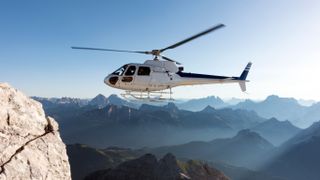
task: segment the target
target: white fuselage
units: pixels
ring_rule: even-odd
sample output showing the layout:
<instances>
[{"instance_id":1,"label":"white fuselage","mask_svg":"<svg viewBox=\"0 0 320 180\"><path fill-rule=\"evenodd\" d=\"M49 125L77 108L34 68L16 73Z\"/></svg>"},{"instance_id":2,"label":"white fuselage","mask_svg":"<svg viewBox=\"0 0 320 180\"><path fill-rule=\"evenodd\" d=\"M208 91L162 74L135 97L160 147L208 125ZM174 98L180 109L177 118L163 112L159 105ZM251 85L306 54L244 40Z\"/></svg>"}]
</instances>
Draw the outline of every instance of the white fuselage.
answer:
<instances>
[{"instance_id":1,"label":"white fuselage","mask_svg":"<svg viewBox=\"0 0 320 180\"><path fill-rule=\"evenodd\" d=\"M209 84L222 83L234 83L242 81L233 77L217 76L200 74L186 73L179 71L179 69L174 62L166 61L151 60L147 60L142 64L129 64L125 65L113 73L107 76L104 81L106 84L114 88L132 91L136 91L149 92L163 90L171 88L178 86L189 85Z\"/></svg>"}]
</instances>

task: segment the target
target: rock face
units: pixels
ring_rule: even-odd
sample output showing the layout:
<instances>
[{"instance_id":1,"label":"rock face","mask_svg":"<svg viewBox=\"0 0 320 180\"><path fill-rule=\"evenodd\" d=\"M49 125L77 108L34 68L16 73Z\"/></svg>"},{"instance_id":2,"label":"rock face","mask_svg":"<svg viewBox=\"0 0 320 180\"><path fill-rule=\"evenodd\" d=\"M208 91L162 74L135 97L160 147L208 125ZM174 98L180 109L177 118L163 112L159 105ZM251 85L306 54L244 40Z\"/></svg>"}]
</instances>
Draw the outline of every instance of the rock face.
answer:
<instances>
[{"instance_id":1,"label":"rock face","mask_svg":"<svg viewBox=\"0 0 320 180\"><path fill-rule=\"evenodd\" d=\"M0 83L0 180L23 179L71 179L69 164L65 146L60 137L58 130L58 125L55 120L49 117L45 117L41 104L27 97L20 92L5 83Z\"/></svg>"},{"instance_id":2,"label":"rock face","mask_svg":"<svg viewBox=\"0 0 320 180\"><path fill-rule=\"evenodd\" d=\"M137 180L135 179L144 180L151 180L155 179L160 180L185 180L189 179L198 180L226 180L230 179L221 172L201 162L191 160L187 162L178 161L172 154L168 154L158 161L154 155L150 154L145 154L139 158L132 160L127 161L112 169L102 170L93 173L86 177L85 180Z\"/></svg>"}]
</instances>

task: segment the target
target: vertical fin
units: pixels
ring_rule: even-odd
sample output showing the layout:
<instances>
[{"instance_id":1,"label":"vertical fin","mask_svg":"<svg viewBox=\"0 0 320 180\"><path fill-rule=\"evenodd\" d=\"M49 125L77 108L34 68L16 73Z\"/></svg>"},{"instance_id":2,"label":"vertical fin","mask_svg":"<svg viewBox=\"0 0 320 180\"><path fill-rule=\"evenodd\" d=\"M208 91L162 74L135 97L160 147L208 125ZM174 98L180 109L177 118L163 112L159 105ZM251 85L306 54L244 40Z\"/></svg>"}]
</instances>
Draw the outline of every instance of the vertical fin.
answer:
<instances>
[{"instance_id":1,"label":"vertical fin","mask_svg":"<svg viewBox=\"0 0 320 180\"><path fill-rule=\"evenodd\" d=\"M253 63L249 62L241 74L239 78L240 82L239 80L239 85L241 89L242 92L245 92L246 90L246 79L250 69L252 65L252 64Z\"/></svg>"},{"instance_id":2,"label":"vertical fin","mask_svg":"<svg viewBox=\"0 0 320 180\"><path fill-rule=\"evenodd\" d=\"M243 71L239 78L241 80L246 80L248 74L252 64L253 63L249 62Z\"/></svg>"}]
</instances>

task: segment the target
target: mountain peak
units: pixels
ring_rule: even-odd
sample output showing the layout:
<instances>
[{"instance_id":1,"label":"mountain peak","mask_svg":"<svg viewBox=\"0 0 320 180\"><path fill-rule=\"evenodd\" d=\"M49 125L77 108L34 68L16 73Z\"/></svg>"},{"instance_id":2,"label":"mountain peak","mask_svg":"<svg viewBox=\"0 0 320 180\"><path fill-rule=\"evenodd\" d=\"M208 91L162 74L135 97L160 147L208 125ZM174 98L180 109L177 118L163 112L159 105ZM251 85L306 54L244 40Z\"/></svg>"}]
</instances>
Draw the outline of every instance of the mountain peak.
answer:
<instances>
[{"instance_id":1,"label":"mountain peak","mask_svg":"<svg viewBox=\"0 0 320 180\"><path fill-rule=\"evenodd\" d=\"M274 99L278 99L281 98L277 95L276 95L272 94L274 95L270 95L265 99L267 100L268 99L272 99L270 100Z\"/></svg>"},{"instance_id":2,"label":"mountain peak","mask_svg":"<svg viewBox=\"0 0 320 180\"><path fill-rule=\"evenodd\" d=\"M313 137L314 136L320 137L320 121L316 122L314 122L311 126L305 129L300 132L295 136L286 142L285 144L290 146L291 145L297 144L301 142L305 141Z\"/></svg>"},{"instance_id":3,"label":"mountain peak","mask_svg":"<svg viewBox=\"0 0 320 180\"><path fill-rule=\"evenodd\" d=\"M192 99L186 102L180 104L177 106L181 109L192 111L200 111L204 109L205 107L209 105L215 108L222 108L227 106L229 105L222 100L222 99L217 96L206 96L208 97L197 99Z\"/></svg>"},{"instance_id":4,"label":"mountain peak","mask_svg":"<svg viewBox=\"0 0 320 180\"><path fill-rule=\"evenodd\" d=\"M296 99L292 98L278 97L280 96L275 95L272 95L268 96L265 100L265 102L270 102L274 103L280 101L284 102L291 103L299 105L298 101Z\"/></svg>"},{"instance_id":5,"label":"mountain peak","mask_svg":"<svg viewBox=\"0 0 320 180\"><path fill-rule=\"evenodd\" d=\"M95 98L100 98L103 99L101 98L106 99L106 97L102 94L97 94L99 95L95 96Z\"/></svg>"},{"instance_id":6,"label":"mountain peak","mask_svg":"<svg viewBox=\"0 0 320 180\"><path fill-rule=\"evenodd\" d=\"M171 102L170 101L167 105L167 107L172 108L176 108L176 107L175 103Z\"/></svg>"},{"instance_id":7,"label":"mountain peak","mask_svg":"<svg viewBox=\"0 0 320 180\"><path fill-rule=\"evenodd\" d=\"M144 162L149 164L153 164L157 163L157 157L156 159L155 155L148 153L144 155L137 159L139 161Z\"/></svg>"},{"instance_id":8,"label":"mountain peak","mask_svg":"<svg viewBox=\"0 0 320 180\"><path fill-rule=\"evenodd\" d=\"M220 97L216 96L207 96L207 97L203 99L206 99L213 100L222 101L222 99Z\"/></svg>"},{"instance_id":9,"label":"mountain peak","mask_svg":"<svg viewBox=\"0 0 320 180\"><path fill-rule=\"evenodd\" d=\"M165 108L171 111L178 111L179 110L177 106L172 102L169 102L168 104L164 106Z\"/></svg>"},{"instance_id":10,"label":"mountain peak","mask_svg":"<svg viewBox=\"0 0 320 180\"><path fill-rule=\"evenodd\" d=\"M126 101L119 97L115 94L111 94L108 98L101 94L98 94L97 96L92 99L89 103L89 105L98 106L100 108L102 108L110 104L118 106L121 106L125 104L127 105L128 103Z\"/></svg>"},{"instance_id":11,"label":"mountain peak","mask_svg":"<svg viewBox=\"0 0 320 180\"><path fill-rule=\"evenodd\" d=\"M276 123L280 121L275 118L273 117L268 120L266 121L274 123Z\"/></svg>"},{"instance_id":12,"label":"mountain peak","mask_svg":"<svg viewBox=\"0 0 320 180\"><path fill-rule=\"evenodd\" d=\"M201 112L212 113L210 112L214 112L217 110L215 108L209 105L205 107Z\"/></svg>"},{"instance_id":13,"label":"mountain peak","mask_svg":"<svg viewBox=\"0 0 320 180\"><path fill-rule=\"evenodd\" d=\"M274 118L271 118L261 123L261 124L265 124L265 125L267 124L275 126L276 125L284 125L288 127L286 128L290 127L293 127L298 129L298 128L294 126L291 122L287 120L283 121L281 121L273 117Z\"/></svg>"},{"instance_id":14,"label":"mountain peak","mask_svg":"<svg viewBox=\"0 0 320 180\"><path fill-rule=\"evenodd\" d=\"M244 130L240 130L237 134L236 136L249 136L254 135L254 136L258 135L259 136L258 134L254 132L249 129L242 129Z\"/></svg>"},{"instance_id":15,"label":"mountain peak","mask_svg":"<svg viewBox=\"0 0 320 180\"><path fill-rule=\"evenodd\" d=\"M271 144L257 133L253 131L252 131L249 129L244 129L240 131L239 131L236 136L231 139L237 139L237 140L241 139L248 140L254 140L266 142L271 145Z\"/></svg>"},{"instance_id":16,"label":"mountain peak","mask_svg":"<svg viewBox=\"0 0 320 180\"><path fill-rule=\"evenodd\" d=\"M111 94L108 98L109 103L114 105L121 106L125 105L126 106L130 106L131 108L132 104L131 104L127 101L121 98L117 95L115 94Z\"/></svg>"},{"instance_id":17,"label":"mountain peak","mask_svg":"<svg viewBox=\"0 0 320 180\"><path fill-rule=\"evenodd\" d=\"M168 163L176 162L176 158L173 154L169 153L168 153L159 161L162 161Z\"/></svg>"},{"instance_id":18,"label":"mountain peak","mask_svg":"<svg viewBox=\"0 0 320 180\"><path fill-rule=\"evenodd\" d=\"M118 95L114 94L112 94L108 97L109 101L111 99L121 99Z\"/></svg>"},{"instance_id":19,"label":"mountain peak","mask_svg":"<svg viewBox=\"0 0 320 180\"><path fill-rule=\"evenodd\" d=\"M89 103L89 105L95 106L99 106L97 107L102 108L106 106L106 104L107 106L109 102L108 100L104 95L100 94L97 95L97 96L92 99Z\"/></svg>"},{"instance_id":20,"label":"mountain peak","mask_svg":"<svg viewBox=\"0 0 320 180\"><path fill-rule=\"evenodd\" d=\"M261 136L257 133L248 129L244 129L240 131L239 131L237 135L232 138L231 137L231 142L242 144L246 144L246 146L248 146L252 145L260 148L261 149L272 149L274 146L267 140Z\"/></svg>"}]
</instances>

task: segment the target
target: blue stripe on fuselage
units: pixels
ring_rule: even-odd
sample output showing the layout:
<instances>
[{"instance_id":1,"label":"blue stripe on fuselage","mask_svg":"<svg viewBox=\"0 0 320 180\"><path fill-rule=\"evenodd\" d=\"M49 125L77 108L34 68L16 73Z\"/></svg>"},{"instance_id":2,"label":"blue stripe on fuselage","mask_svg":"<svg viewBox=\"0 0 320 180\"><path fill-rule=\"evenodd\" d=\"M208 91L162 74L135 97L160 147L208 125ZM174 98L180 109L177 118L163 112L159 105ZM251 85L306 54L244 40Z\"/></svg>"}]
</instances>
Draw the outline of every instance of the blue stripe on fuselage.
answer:
<instances>
[{"instance_id":1,"label":"blue stripe on fuselage","mask_svg":"<svg viewBox=\"0 0 320 180\"><path fill-rule=\"evenodd\" d=\"M200 78L213 79L217 79L221 80L225 79L232 78L232 80L236 80L237 78L238 77L233 77L221 76L211 75L203 74L189 73L185 73L180 71L180 72L175 73L182 77L191 78Z\"/></svg>"}]
</instances>

